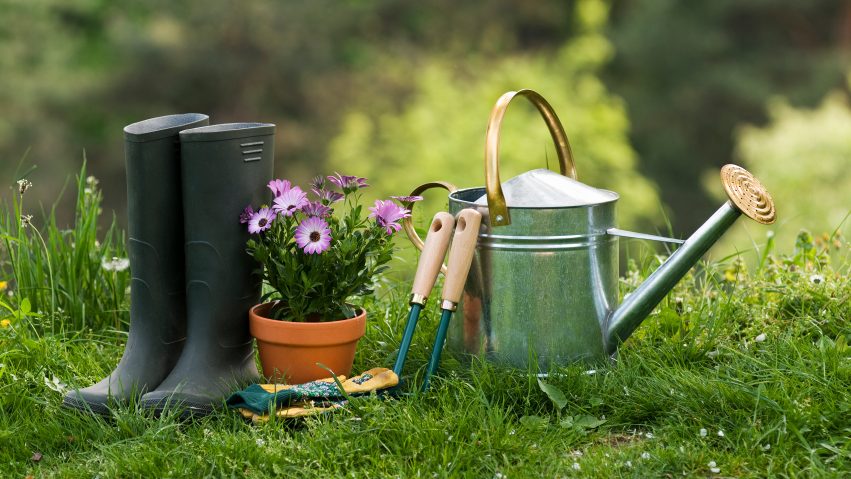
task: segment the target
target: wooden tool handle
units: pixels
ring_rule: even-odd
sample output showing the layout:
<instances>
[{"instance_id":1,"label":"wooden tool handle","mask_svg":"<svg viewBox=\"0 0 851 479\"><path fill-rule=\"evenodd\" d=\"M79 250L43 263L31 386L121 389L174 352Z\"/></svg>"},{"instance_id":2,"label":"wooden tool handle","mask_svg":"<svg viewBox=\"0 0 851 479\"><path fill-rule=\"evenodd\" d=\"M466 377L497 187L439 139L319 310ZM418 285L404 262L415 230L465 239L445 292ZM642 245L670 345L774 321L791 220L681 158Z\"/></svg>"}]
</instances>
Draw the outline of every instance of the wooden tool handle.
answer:
<instances>
[{"instance_id":1,"label":"wooden tool handle","mask_svg":"<svg viewBox=\"0 0 851 479\"><path fill-rule=\"evenodd\" d=\"M424 304L425 300L430 294L442 265L449 243L455 220L451 214L446 212L438 212L434 217L427 234L419 261L412 289L412 297L411 301L420 304Z\"/></svg>"},{"instance_id":2,"label":"wooden tool handle","mask_svg":"<svg viewBox=\"0 0 851 479\"><path fill-rule=\"evenodd\" d=\"M448 271L446 275L442 296L444 302L448 301L456 305L460 300L464 285L470 269L479 231L481 220L481 215L478 211L471 209L463 209L456 218L456 227L449 256Z\"/></svg>"},{"instance_id":3,"label":"wooden tool handle","mask_svg":"<svg viewBox=\"0 0 851 479\"><path fill-rule=\"evenodd\" d=\"M410 217L402 219L402 226L412 244L422 253L424 246L424 242L418 235L413 225L414 206L415 202L403 202L403 206L410 211ZM451 194L457 190L457 187L450 183L441 181L436 181L419 185L408 196L420 196L428 190L434 188L442 188L446 190ZM444 263L441 267L441 272L446 273L446 266Z\"/></svg>"}]
</instances>

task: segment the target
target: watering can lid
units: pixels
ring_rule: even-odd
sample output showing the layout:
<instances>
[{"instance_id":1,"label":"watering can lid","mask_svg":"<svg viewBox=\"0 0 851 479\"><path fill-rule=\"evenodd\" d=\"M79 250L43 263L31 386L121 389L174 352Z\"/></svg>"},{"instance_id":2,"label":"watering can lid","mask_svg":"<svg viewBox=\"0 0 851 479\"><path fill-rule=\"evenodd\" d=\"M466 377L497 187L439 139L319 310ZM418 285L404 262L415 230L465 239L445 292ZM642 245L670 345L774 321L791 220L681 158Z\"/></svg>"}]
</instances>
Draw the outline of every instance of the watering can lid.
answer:
<instances>
[{"instance_id":1,"label":"watering can lid","mask_svg":"<svg viewBox=\"0 0 851 479\"><path fill-rule=\"evenodd\" d=\"M506 199L506 204L510 207L542 208L555 207L569 207L599 204L616 200L619 196L613 192L592 187L570 178L546 169L537 169L526 172L511 179L501 185ZM487 205L487 195L483 195L474 202L479 205Z\"/></svg>"}]
</instances>

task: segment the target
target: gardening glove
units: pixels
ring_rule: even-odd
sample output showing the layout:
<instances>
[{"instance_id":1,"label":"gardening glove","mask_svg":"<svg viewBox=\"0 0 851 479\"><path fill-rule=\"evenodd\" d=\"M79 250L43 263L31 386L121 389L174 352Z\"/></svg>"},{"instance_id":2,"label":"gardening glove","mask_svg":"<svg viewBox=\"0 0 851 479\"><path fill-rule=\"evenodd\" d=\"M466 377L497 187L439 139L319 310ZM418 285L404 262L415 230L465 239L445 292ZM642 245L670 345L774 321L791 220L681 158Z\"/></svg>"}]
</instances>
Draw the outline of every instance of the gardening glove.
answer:
<instances>
[{"instance_id":1,"label":"gardening glove","mask_svg":"<svg viewBox=\"0 0 851 479\"><path fill-rule=\"evenodd\" d=\"M297 402L287 407L275 411L275 417L289 419L324 413L339 409L346 405L347 401L329 402L303 401L305 402ZM263 414L257 414L248 409L242 408L238 410L245 419L249 419L253 422L258 423L266 422L272 417L268 412Z\"/></svg>"},{"instance_id":2,"label":"gardening glove","mask_svg":"<svg viewBox=\"0 0 851 479\"><path fill-rule=\"evenodd\" d=\"M274 403L276 410L283 410L290 406L302 405L306 403L320 403L337 404L345 400L347 396L359 396L398 385L398 376L391 370L384 368L374 368L347 380L345 376L337 376L343 387L343 393L339 389L333 377L296 385L266 384L254 384L241 391L234 393L227 401L228 406L233 409L247 410L254 414L262 415L267 413Z\"/></svg>"}]
</instances>

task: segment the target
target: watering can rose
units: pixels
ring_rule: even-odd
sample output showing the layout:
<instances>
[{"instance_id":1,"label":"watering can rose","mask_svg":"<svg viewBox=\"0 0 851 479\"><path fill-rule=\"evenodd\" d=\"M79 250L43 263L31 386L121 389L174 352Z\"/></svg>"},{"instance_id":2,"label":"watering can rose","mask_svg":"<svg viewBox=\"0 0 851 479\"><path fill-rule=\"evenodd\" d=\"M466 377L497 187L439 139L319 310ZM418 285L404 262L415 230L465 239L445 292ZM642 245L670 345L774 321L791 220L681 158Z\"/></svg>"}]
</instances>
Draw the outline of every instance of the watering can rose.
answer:
<instances>
[{"instance_id":1,"label":"watering can rose","mask_svg":"<svg viewBox=\"0 0 851 479\"><path fill-rule=\"evenodd\" d=\"M350 302L371 293L376 276L385 270L393 252L392 235L401 229L400 221L410 216L410 211L402 205L423 199L419 197L393 197L387 200L376 200L367 215L360 203L360 190L369 186L366 178L337 174L331 176L314 178L309 185L309 193L285 179L274 179L267 184L274 196L271 206L262 204L256 212L251 204L239 216L240 223L245 224L250 235L246 250L263 268L263 278L273 289L263 300L278 301L270 313L273 318L295 321L329 321L354 317L357 312Z\"/></svg>"}]
</instances>

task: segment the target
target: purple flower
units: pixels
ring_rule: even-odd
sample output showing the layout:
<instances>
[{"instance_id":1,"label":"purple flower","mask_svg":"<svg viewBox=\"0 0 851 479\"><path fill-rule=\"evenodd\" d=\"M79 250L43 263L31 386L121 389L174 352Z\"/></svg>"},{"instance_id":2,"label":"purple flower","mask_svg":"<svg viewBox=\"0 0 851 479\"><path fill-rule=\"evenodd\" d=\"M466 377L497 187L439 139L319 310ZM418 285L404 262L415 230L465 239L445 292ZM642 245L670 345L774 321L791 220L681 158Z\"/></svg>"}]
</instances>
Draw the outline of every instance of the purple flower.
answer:
<instances>
[{"instance_id":1,"label":"purple flower","mask_svg":"<svg viewBox=\"0 0 851 479\"><path fill-rule=\"evenodd\" d=\"M275 213L268 208L261 208L258 212L254 213L250 218L248 222L248 231L252 234L257 234L270 228L272 223L275 218Z\"/></svg>"},{"instance_id":2,"label":"purple flower","mask_svg":"<svg viewBox=\"0 0 851 479\"><path fill-rule=\"evenodd\" d=\"M251 218L255 213L252 208L251 205L247 205L239 217L239 221L241 224L245 224L249 222Z\"/></svg>"},{"instance_id":3,"label":"purple flower","mask_svg":"<svg viewBox=\"0 0 851 479\"><path fill-rule=\"evenodd\" d=\"M286 180L277 179L273 179L268 183L268 187L273 193L276 198L282 195L291 189L292 186L290 181Z\"/></svg>"},{"instance_id":4,"label":"purple flower","mask_svg":"<svg viewBox=\"0 0 851 479\"><path fill-rule=\"evenodd\" d=\"M422 196L392 196L390 197L402 203L411 203L424 200Z\"/></svg>"},{"instance_id":5,"label":"purple flower","mask_svg":"<svg viewBox=\"0 0 851 479\"><path fill-rule=\"evenodd\" d=\"M312 189L313 193L317 195L321 202L326 205L335 203L341 201L344 197L344 195L338 192L327 190L322 190Z\"/></svg>"},{"instance_id":6,"label":"purple flower","mask_svg":"<svg viewBox=\"0 0 851 479\"><path fill-rule=\"evenodd\" d=\"M389 200L376 200L374 206L368 209L371 211L369 217L374 218L378 226L384 228L388 235L390 235L400 230L401 226L398 222L402 219L410 217L410 211Z\"/></svg>"},{"instance_id":7,"label":"purple flower","mask_svg":"<svg viewBox=\"0 0 851 479\"><path fill-rule=\"evenodd\" d=\"M315 254L324 252L330 248L331 235L331 231L326 221L317 217L310 217L302 221L297 228L295 234L295 240L297 244L306 254Z\"/></svg>"},{"instance_id":8,"label":"purple flower","mask_svg":"<svg viewBox=\"0 0 851 479\"><path fill-rule=\"evenodd\" d=\"M276 198L273 203L273 208L275 212L289 217L309 203L304 192L296 185Z\"/></svg>"},{"instance_id":9,"label":"purple flower","mask_svg":"<svg viewBox=\"0 0 851 479\"><path fill-rule=\"evenodd\" d=\"M301 208L302 212L309 216L319 217L322 218L327 217L331 215L332 209L325 205L320 202L309 202Z\"/></svg>"},{"instance_id":10,"label":"purple flower","mask_svg":"<svg viewBox=\"0 0 851 479\"><path fill-rule=\"evenodd\" d=\"M311 189L315 192L318 190L323 190L325 185L325 177L321 175L317 175L319 176L314 177L310 183L310 185Z\"/></svg>"},{"instance_id":11,"label":"purple flower","mask_svg":"<svg viewBox=\"0 0 851 479\"><path fill-rule=\"evenodd\" d=\"M335 173L335 175L327 177L329 181L333 183L340 188L347 194L368 186L365 178L355 176L341 175L339 173Z\"/></svg>"}]
</instances>

